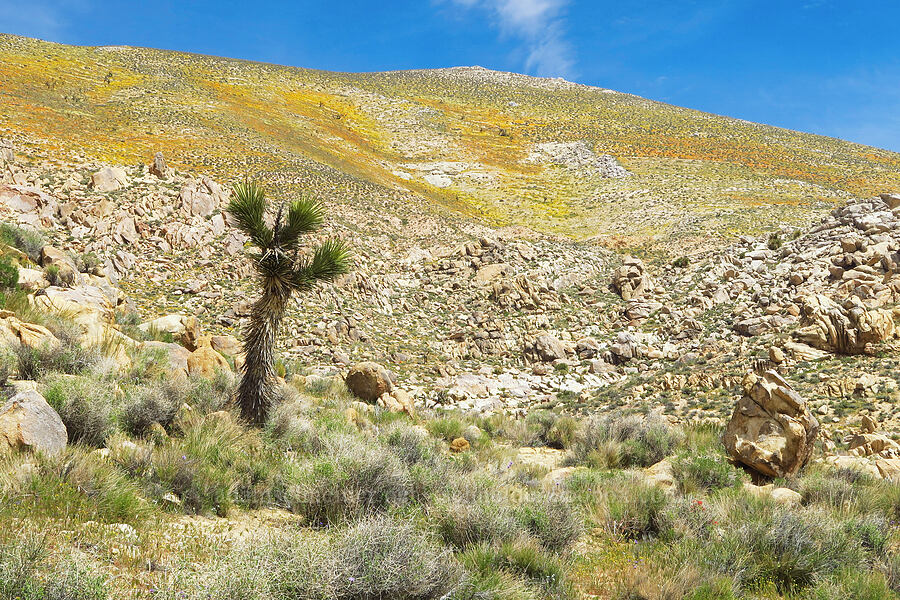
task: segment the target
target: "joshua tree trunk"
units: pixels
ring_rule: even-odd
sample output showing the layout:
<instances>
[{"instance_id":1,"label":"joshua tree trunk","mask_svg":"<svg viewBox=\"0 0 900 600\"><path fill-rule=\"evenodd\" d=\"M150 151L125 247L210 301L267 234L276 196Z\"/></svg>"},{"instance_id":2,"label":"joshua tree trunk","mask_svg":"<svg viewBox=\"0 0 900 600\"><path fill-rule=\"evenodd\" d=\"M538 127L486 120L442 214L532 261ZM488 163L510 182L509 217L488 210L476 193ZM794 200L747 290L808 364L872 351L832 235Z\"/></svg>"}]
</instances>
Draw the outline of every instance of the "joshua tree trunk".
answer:
<instances>
[{"instance_id":1,"label":"joshua tree trunk","mask_svg":"<svg viewBox=\"0 0 900 600\"><path fill-rule=\"evenodd\" d=\"M244 345L245 359L242 371L242 377L238 392L238 402L240 406L242 418L257 425L262 425L277 395L274 361L274 346L278 328L284 315L291 294L290 290L264 289L262 296L254 303L250 320L244 333Z\"/></svg>"}]
</instances>

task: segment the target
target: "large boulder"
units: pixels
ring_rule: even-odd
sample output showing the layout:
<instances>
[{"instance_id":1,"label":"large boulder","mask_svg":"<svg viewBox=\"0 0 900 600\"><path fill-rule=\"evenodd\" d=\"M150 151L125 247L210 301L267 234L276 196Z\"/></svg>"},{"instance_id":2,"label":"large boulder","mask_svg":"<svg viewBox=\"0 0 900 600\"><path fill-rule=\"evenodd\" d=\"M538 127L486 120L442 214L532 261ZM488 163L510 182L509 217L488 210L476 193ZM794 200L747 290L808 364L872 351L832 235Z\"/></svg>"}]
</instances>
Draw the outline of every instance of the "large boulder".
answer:
<instances>
[{"instance_id":1,"label":"large boulder","mask_svg":"<svg viewBox=\"0 0 900 600\"><path fill-rule=\"evenodd\" d=\"M120 189L128 184L128 179L124 170L120 168L107 166L92 174L91 179L91 187L98 192L110 192Z\"/></svg>"},{"instance_id":2,"label":"large boulder","mask_svg":"<svg viewBox=\"0 0 900 600\"><path fill-rule=\"evenodd\" d=\"M819 431L819 423L809 410L805 401L777 372L770 370L761 376L751 373L744 379L744 395L738 403L723 437L725 447L732 459L763 475L771 477L782 477L794 475L806 464L812 454L814 441Z\"/></svg>"},{"instance_id":3,"label":"large boulder","mask_svg":"<svg viewBox=\"0 0 900 600\"><path fill-rule=\"evenodd\" d=\"M626 257L622 265L614 272L612 280L612 285L615 291L625 300L637 299L653 288L652 280L646 272L643 262L639 259L631 257Z\"/></svg>"},{"instance_id":4,"label":"large boulder","mask_svg":"<svg viewBox=\"0 0 900 600\"><path fill-rule=\"evenodd\" d=\"M368 402L375 403L383 394L393 392L393 385L391 377L387 369L381 365L373 362L364 362L355 365L351 368L345 380L346 385L354 395Z\"/></svg>"},{"instance_id":5,"label":"large boulder","mask_svg":"<svg viewBox=\"0 0 900 600\"><path fill-rule=\"evenodd\" d=\"M0 311L0 343L7 346L12 346L19 344L28 348L37 349L46 348L53 349L60 346L60 341L47 328L40 325L21 321L8 311Z\"/></svg>"},{"instance_id":6,"label":"large boulder","mask_svg":"<svg viewBox=\"0 0 900 600\"><path fill-rule=\"evenodd\" d=\"M880 309L868 309L857 297L849 297L841 305L821 294L814 294L804 298L801 316L801 328L794 335L800 341L822 350L842 354L858 354L872 351L872 346L895 336L895 328L892 312Z\"/></svg>"},{"instance_id":7,"label":"large boulder","mask_svg":"<svg viewBox=\"0 0 900 600\"><path fill-rule=\"evenodd\" d=\"M552 362L566 358L566 350L564 345L558 339L551 335L547 334L543 334L538 336L532 341L526 344L524 350L525 356L530 360L536 362Z\"/></svg>"},{"instance_id":8,"label":"large boulder","mask_svg":"<svg viewBox=\"0 0 900 600\"><path fill-rule=\"evenodd\" d=\"M67 431L60 417L38 392L32 390L18 393L0 408L0 453L7 450L18 451L42 452L49 455L57 454L64 449L67 443Z\"/></svg>"}]
</instances>

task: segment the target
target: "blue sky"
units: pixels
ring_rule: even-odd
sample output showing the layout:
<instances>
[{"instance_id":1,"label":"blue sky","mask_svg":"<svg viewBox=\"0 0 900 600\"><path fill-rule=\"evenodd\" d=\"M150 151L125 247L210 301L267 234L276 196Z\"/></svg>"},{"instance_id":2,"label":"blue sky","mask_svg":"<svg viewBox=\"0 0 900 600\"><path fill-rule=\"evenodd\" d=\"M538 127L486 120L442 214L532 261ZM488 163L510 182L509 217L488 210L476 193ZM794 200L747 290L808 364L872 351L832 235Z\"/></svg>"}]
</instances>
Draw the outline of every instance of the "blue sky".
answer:
<instances>
[{"instance_id":1,"label":"blue sky","mask_svg":"<svg viewBox=\"0 0 900 600\"><path fill-rule=\"evenodd\" d=\"M74 44L97 45L125 44L188 51L339 71L366 71L470 65L570 79L701 110L836 137L900 151L900 0L489 0L256 0L248 3L229 0L154 0L147 2L100 0L0 0L0 31Z\"/></svg>"}]
</instances>

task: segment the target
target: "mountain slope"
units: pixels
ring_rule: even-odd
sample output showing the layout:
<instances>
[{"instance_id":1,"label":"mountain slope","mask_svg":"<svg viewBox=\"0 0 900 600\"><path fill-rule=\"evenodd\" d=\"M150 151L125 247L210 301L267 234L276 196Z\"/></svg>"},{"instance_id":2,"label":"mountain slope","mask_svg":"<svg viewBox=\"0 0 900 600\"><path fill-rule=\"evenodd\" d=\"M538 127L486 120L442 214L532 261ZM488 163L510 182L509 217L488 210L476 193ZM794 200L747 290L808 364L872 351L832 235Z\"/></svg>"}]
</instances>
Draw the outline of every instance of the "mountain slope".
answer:
<instances>
[{"instance_id":1,"label":"mountain slope","mask_svg":"<svg viewBox=\"0 0 900 600\"><path fill-rule=\"evenodd\" d=\"M281 183L286 191L311 188L327 197L339 192L347 176L383 189L408 191L437 205L457 209L495 225L512 224L583 239L595 237L632 246L659 242L684 244L777 227L779 223L808 222L843 199L900 188L900 155L855 144L697 112L599 88L472 68L362 74L333 73L157 50L123 47L76 47L0 35L0 127L70 158L72 153L116 163L143 163L155 151L163 151L172 164L225 179L260 173ZM623 178L600 176L595 158L610 153L632 174Z\"/></svg>"}]
</instances>

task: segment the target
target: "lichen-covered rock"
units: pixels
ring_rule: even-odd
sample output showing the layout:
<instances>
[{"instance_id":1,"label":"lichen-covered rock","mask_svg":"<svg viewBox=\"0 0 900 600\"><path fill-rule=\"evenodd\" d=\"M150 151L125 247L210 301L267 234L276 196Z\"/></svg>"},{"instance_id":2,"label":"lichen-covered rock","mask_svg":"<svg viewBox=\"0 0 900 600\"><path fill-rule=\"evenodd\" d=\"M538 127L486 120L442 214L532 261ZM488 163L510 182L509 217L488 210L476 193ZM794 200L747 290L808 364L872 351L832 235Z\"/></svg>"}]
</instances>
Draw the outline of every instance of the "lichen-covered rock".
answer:
<instances>
[{"instance_id":1,"label":"lichen-covered rock","mask_svg":"<svg viewBox=\"0 0 900 600\"><path fill-rule=\"evenodd\" d=\"M760 376L750 373L744 380L744 394L736 407L723 439L726 450L734 461L741 463L763 475L771 477L783 477L796 474L806 463L812 454L814 442L819 431L819 423L809 410L806 401L776 372L771 370Z\"/></svg>"},{"instance_id":2,"label":"lichen-covered rock","mask_svg":"<svg viewBox=\"0 0 900 600\"><path fill-rule=\"evenodd\" d=\"M57 454L64 449L67 443L67 431L60 417L39 393L33 390L20 392L0 408L0 452L11 450L18 451L42 452L49 455Z\"/></svg>"},{"instance_id":3,"label":"lichen-covered rock","mask_svg":"<svg viewBox=\"0 0 900 600\"><path fill-rule=\"evenodd\" d=\"M802 328L795 333L795 337L802 342L826 351L842 354L860 354L872 351L872 345L891 339L895 334L895 328L892 312L880 309L870 309L863 305L858 298L852 297L840 304L821 294L814 294L804 298L801 321Z\"/></svg>"},{"instance_id":4,"label":"lichen-covered rock","mask_svg":"<svg viewBox=\"0 0 900 600\"><path fill-rule=\"evenodd\" d=\"M383 394L391 392L393 388L391 377L386 368L379 364L372 362L365 362L352 366L345 380L347 386L354 395L368 402L376 402Z\"/></svg>"}]
</instances>

